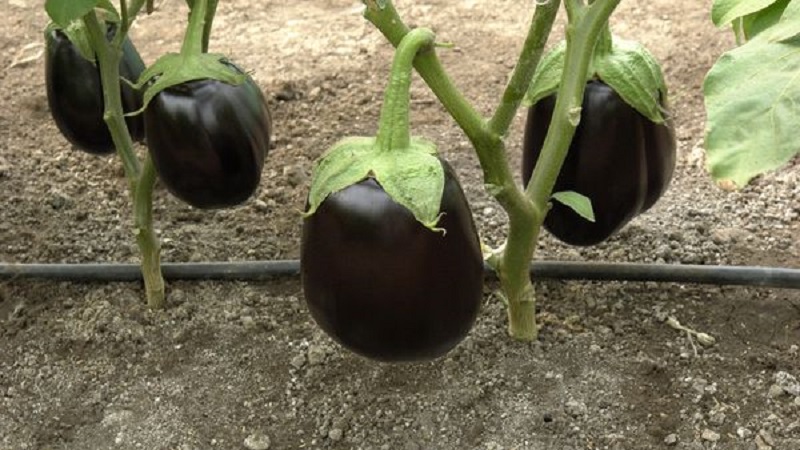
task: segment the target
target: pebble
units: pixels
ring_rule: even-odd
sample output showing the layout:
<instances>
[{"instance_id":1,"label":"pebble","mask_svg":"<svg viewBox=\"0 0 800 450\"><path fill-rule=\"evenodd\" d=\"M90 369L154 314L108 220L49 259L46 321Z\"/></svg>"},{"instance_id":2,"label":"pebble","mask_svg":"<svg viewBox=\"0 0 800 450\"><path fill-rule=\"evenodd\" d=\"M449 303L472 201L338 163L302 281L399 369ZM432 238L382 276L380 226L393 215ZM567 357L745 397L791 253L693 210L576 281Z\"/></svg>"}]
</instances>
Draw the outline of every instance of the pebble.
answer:
<instances>
[{"instance_id":1,"label":"pebble","mask_svg":"<svg viewBox=\"0 0 800 450\"><path fill-rule=\"evenodd\" d=\"M244 446L249 450L268 450L271 445L271 441L269 437L265 434L257 432L248 436L244 441Z\"/></svg>"},{"instance_id":2,"label":"pebble","mask_svg":"<svg viewBox=\"0 0 800 450\"><path fill-rule=\"evenodd\" d=\"M672 434L667 435L664 440L664 443L669 446L673 446L677 444L678 442L678 438L677 434L672 433Z\"/></svg>"},{"instance_id":3,"label":"pebble","mask_svg":"<svg viewBox=\"0 0 800 450\"><path fill-rule=\"evenodd\" d=\"M714 425L720 426L724 424L725 423L726 417L725 413L724 413L720 411L716 411L716 412L711 413L709 420L710 423Z\"/></svg>"},{"instance_id":4,"label":"pebble","mask_svg":"<svg viewBox=\"0 0 800 450\"><path fill-rule=\"evenodd\" d=\"M333 441L339 441L343 438L344 434L343 430L338 428L332 428L328 433L328 437Z\"/></svg>"},{"instance_id":5,"label":"pebble","mask_svg":"<svg viewBox=\"0 0 800 450\"><path fill-rule=\"evenodd\" d=\"M251 329L256 328L257 324L255 320L252 316L246 315L241 317L241 323L245 329Z\"/></svg>"},{"instance_id":6,"label":"pebble","mask_svg":"<svg viewBox=\"0 0 800 450\"><path fill-rule=\"evenodd\" d=\"M290 362L290 365L296 369L300 369L301 368L305 365L306 361L306 357L303 353L292 358Z\"/></svg>"},{"instance_id":7,"label":"pebble","mask_svg":"<svg viewBox=\"0 0 800 450\"><path fill-rule=\"evenodd\" d=\"M795 397L800 396L800 384L796 377L784 371L778 371L775 376L775 384L777 385L787 394Z\"/></svg>"},{"instance_id":8,"label":"pebble","mask_svg":"<svg viewBox=\"0 0 800 450\"><path fill-rule=\"evenodd\" d=\"M708 429L704 429L701 435L701 437L704 441L715 442L719 441L721 436L720 435L720 434L712 430Z\"/></svg>"},{"instance_id":9,"label":"pebble","mask_svg":"<svg viewBox=\"0 0 800 450\"><path fill-rule=\"evenodd\" d=\"M574 400L569 400L565 405L565 412L570 416L574 418L578 418L585 415L587 411L587 406L582 402Z\"/></svg>"},{"instance_id":10,"label":"pebble","mask_svg":"<svg viewBox=\"0 0 800 450\"><path fill-rule=\"evenodd\" d=\"M774 384L769 387L768 394L767 394L769 398L776 399L784 395L785 393L784 388L778 384Z\"/></svg>"},{"instance_id":11,"label":"pebble","mask_svg":"<svg viewBox=\"0 0 800 450\"><path fill-rule=\"evenodd\" d=\"M316 345L310 345L307 352L307 358L309 365L318 365L323 363L326 355L325 347L324 349L322 346Z\"/></svg>"}]
</instances>

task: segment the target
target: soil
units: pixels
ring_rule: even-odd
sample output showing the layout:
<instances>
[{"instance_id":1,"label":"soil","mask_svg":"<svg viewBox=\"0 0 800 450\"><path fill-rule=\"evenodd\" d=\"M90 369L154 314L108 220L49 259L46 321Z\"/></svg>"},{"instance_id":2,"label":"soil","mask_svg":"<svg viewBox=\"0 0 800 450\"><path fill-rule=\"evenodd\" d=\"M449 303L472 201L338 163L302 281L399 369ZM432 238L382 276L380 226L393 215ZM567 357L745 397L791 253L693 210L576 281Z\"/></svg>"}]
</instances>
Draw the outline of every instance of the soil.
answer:
<instances>
[{"instance_id":1,"label":"soil","mask_svg":"<svg viewBox=\"0 0 800 450\"><path fill-rule=\"evenodd\" d=\"M796 290L623 282L537 281L541 338L527 345L506 337L504 308L489 284L479 321L464 342L444 358L425 363L387 365L364 359L337 347L309 318L298 279L257 282L171 282L168 287L169 305L165 311L148 311L138 283L71 283L12 280L0 282L0 449L481 449L800 449L800 292ZM274 142L257 195L241 207L213 212L192 209L158 188L155 210L165 262L297 259L303 207L312 161L342 136L374 134L392 50L383 37L361 17L360 1L229 0L221 2L212 47L247 68L267 94L274 119ZM615 33L644 42L664 65L677 125L680 161L670 189L658 204L604 244L589 248L568 247L544 235L537 259L658 263L737 264L800 268L800 165L797 160L735 193L718 188L703 169L703 76L721 53L734 44L729 32L711 27L708 2L689 0L624 1L614 19ZM135 262L136 255L124 178L118 159L93 157L70 148L51 121L44 92L41 31L47 20L38 0L4 0L0 42L0 262ZM430 26L455 48L438 50L450 76L484 115L493 112L521 45L533 1L430 0L396 1L409 24ZM417 77L411 94L414 132L434 140L460 174L484 240L493 246L501 243L507 218L483 189L478 164L466 139ZM138 21L132 35L146 62L178 48L185 16L184 1L157 2L157 12ZM513 166L518 171L522 121L520 113L507 140ZM667 325L668 316L717 340L711 347Z\"/></svg>"}]
</instances>

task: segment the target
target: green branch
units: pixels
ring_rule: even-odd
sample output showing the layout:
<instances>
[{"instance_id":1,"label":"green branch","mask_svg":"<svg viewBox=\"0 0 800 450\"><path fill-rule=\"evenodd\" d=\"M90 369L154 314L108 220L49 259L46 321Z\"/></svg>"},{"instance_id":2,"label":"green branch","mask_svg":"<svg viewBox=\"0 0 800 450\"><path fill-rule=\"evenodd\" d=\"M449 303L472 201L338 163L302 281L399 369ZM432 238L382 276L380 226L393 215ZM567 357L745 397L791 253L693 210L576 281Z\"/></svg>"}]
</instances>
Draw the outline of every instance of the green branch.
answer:
<instances>
[{"instance_id":1,"label":"green branch","mask_svg":"<svg viewBox=\"0 0 800 450\"><path fill-rule=\"evenodd\" d=\"M108 43L105 33L95 13L90 11L83 19L91 40L92 46L97 56L97 61L101 76L105 109L104 118L107 124L115 146L120 157L129 183L134 183L140 172L139 162L133 150L133 144L124 119L119 81L120 77L119 67L122 56L122 39L118 45ZM119 36L123 34L118 31Z\"/></svg>"},{"instance_id":2,"label":"green branch","mask_svg":"<svg viewBox=\"0 0 800 450\"><path fill-rule=\"evenodd\" d=\"M588 70L595 47L603 32L610 16L621 0L597 0L580 11L568 27L565 63L550 127L544 142L542 151L533 171L526 193L531 198L538 209L546 208L579 121L581 108Z\"/></svg>"},{"instance_id":3,"label":"green branch","mask_svg":"<svg viewBox=\"0 0 800 450\"><path fill-rule=\"evenodd\" d=\"M502 136L506 134L532 79L534 73L543 53L560 5L560 0L550 0L549 2L537 6L524 44L517 64L510 80L503 94L501 102L489 123L490 130L496 134Z\"/></svg>"}]
</instances>

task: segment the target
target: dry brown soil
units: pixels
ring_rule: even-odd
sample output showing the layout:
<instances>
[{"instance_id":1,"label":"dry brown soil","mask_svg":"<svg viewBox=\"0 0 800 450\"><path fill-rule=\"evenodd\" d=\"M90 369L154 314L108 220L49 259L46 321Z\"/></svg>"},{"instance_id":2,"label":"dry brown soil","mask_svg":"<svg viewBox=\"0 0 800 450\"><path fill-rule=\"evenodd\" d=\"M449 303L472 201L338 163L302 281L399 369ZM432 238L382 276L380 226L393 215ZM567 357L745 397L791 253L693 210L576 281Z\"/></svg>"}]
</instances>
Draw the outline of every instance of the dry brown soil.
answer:
<instances>
[{"instance_id":1,"label":"dry brown soil","mask_svg":"<svg viewBox=\"0 0 800 450\"><path fill-rule=\"evenodd\" d=\"M445 358L424 364L385 365L360 358L336 346L309 319L297 279L268 282L175 282L170 285L166 311L148 312L135 283L77 284L14 280L0 282L0 449L401 449L800 449L800 292L774 289L641 283L537 282L543 328L539 342L523 345L506 337L504 309L489 287L477 325L466 340ZM275 138L257 195L240 208L213 212L192 210L159 188L155 209L166 261L254 260L298 258L302 209L312 161L341 136L374 133L392 49L362 17L358 0L228 0L221 3L212 50L225 53L251 71L268 96L274 119ZM702 135L705 121L700 87L705 73L732 41L728 32L715 30L709 23L710 2L693 0L626 0L613 20L616 34L643 41L662 62L670 86L679 139L679 166L671 187L660 203L609 241L594 248L569 248L545 235L537 254L539 259L757 265L800 267L800 168L797 161L735 193L716 188L703 170ZM44 91L41 30L47 22L39 0L1 0L0 43L0 262L135 262L128 198L118 159L92 157L72 149L51 124ZM515 60L534 3L530 0L398 0L396 5L410 24L430 26L455 48L439 50L448 72L484 115L492 112ZM414 131L435 141L460 174L485 241L498 245L504 232L505 215L483 190L476 160L465 138L419 79L412 88ZM139 21L132 35L147 62L178 47L185 14L184 1L161 1L156 13ZM718 340L709 348L664 324L667 315ZM522 122L520 114L507 141L513 166L518 169Z\"/></svg>"}]
</instances>

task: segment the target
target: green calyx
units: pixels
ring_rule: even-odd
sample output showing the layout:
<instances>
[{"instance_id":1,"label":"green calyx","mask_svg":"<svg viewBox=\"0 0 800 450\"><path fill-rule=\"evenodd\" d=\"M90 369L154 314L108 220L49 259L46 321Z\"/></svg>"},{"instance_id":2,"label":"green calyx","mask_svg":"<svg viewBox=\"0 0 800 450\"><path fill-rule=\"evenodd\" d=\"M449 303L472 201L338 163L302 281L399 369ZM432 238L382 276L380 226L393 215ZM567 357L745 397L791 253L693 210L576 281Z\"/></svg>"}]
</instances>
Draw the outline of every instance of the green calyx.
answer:
<instances>
[{"instance_id":1,"label":"green calyx","mask_svg":"<svg viewBox=\"0 0 800 450\"><path fill-rule=\"evenodd\" d=\"M607 33L602 36L598 43L586 77L587 82L593 79L598 79L608 85L628 104L654 123L664 123L667 118L665 103L667 90L660 65L649 51L639 43L614 37ZM555 93L559 86L564 66L566 51L566 42L561 42L543 57L537 69L522 104L529 107L543 98Z\"/></svg>"},{"instance_id":2,"label":"green calyx","mask_svg":"<svg viewBox=\"0 0 800 450\"><path fill-rule=\"evenodd\" d=\"M247 78L246 74L235 69L227 60L224 55L218 54L204 53L208 39L208 26L216 4L216 0L192 0L189 23L180 53L170 53L162 56L142 73L135 87L140 89L146 86L143 96L143 106L141 110L129 114L138 114L146 108L152 98L160 92L170 87L194 80L211 79L220 81L233 85L243 84Z\"/></svg>"},{"instance_id":3,"label":"green calyx","mask_svg":"<svg viewBox=\"0 0 800 450\"><path fill-rule=\"evenodd\" d=\"M313 172L306 215L311 216L328 196L370 177L374 178L394 201L408 209L418 221L428 228L434 230L438 222L440 205L444 187L444 172L434 144L422 138L409 137L409 91L414 58L422 49L431 48L435 37L432 31L422 28L410 31L403 39L396 51L389 84L386 90L377 137L357 137L345 138L335 145L318 160Z\"/></svg>"}]
</instances>

